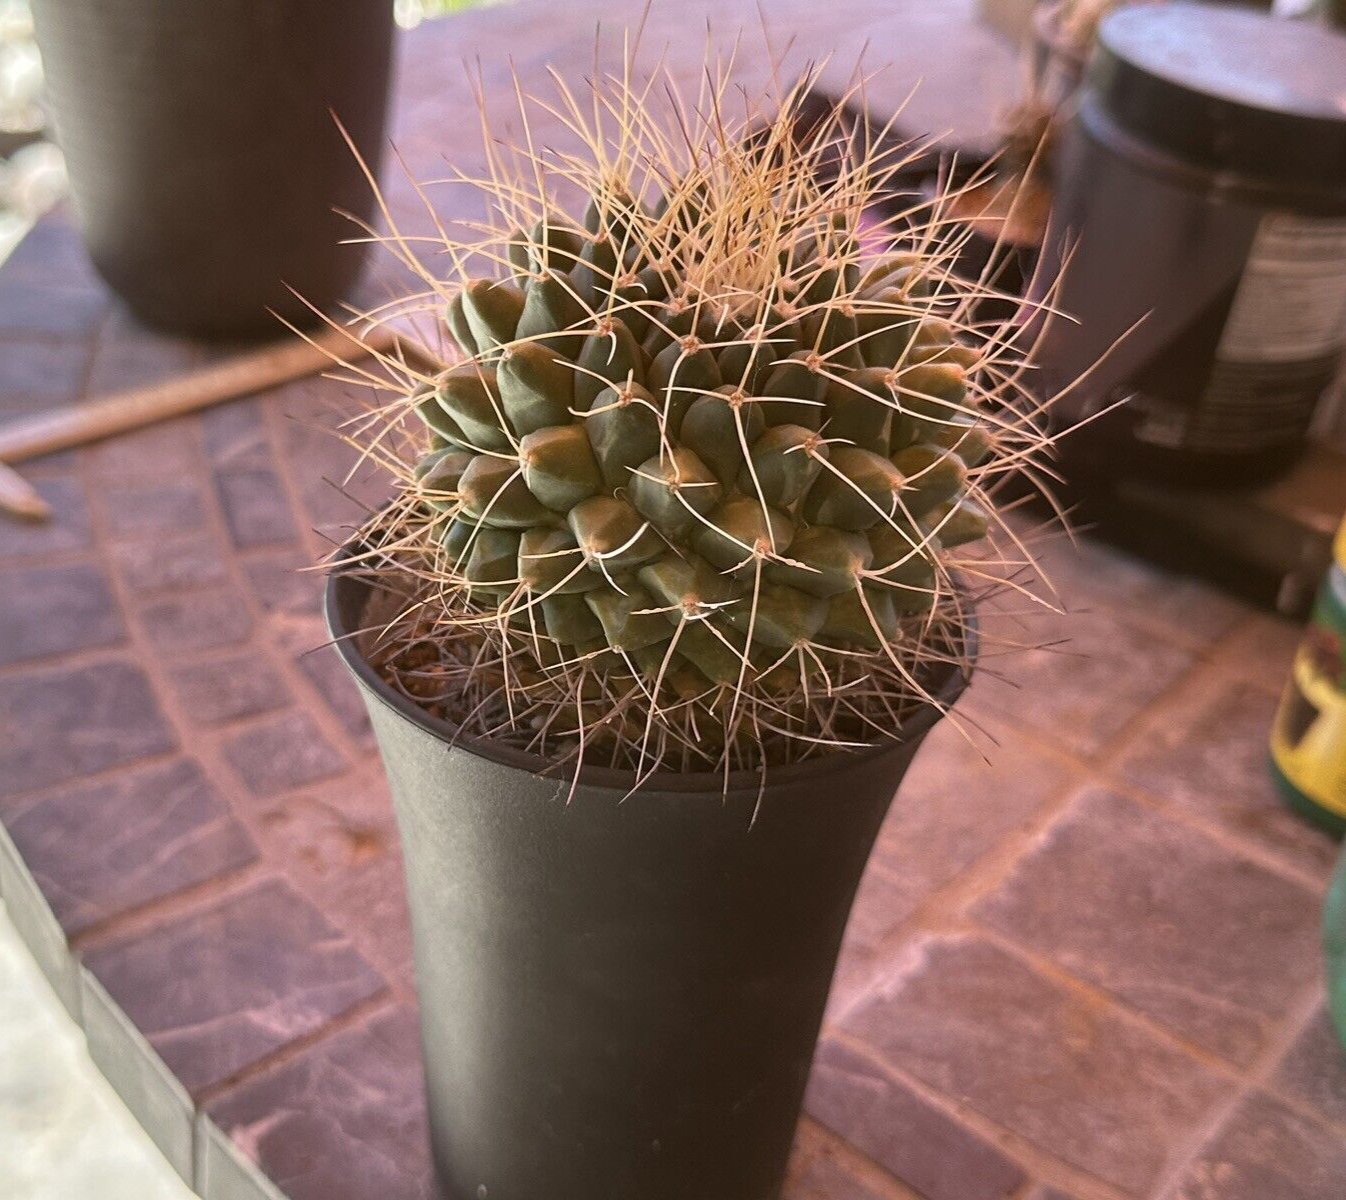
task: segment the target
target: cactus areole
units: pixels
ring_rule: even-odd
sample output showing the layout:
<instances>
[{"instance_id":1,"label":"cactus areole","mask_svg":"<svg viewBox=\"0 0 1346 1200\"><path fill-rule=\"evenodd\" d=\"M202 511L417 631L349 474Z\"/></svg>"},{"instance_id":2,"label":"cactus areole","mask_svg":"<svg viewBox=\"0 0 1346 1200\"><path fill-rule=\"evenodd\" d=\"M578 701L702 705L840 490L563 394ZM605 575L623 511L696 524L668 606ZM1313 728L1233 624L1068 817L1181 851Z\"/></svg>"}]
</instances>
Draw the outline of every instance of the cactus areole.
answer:
<instances>
[{"instance_id":1,"label":"cactus areole","mask_svg":"<svg viewBox=\"0 0 1346 1200\"><path fill-rule=\"evenodd\" d=\"M1002 332L970 324L969 308L990 289L951 276L939 205L890 226L863 223L898 164L832 121L801 129L798 88L754 109L711 68L700 96L662 114L654 98L679 95L673 79L596 76L584 97L563 90L526 135L490 141L489 220L423 243L392 233L385 243L421 276L423 296L403 306L433 333L414 355L379 355L388 399L353 424L351 438L397 477L395 498L351 536L328 583L328 622L363 689L388 770L405 846L436 1164L451 1200L770 1200L778 1194L846 917L876 832L919 742L963 690L975 651L973 602L1026 556L995 508L996 485L1043 448L1039 411L1016 390L1024 367Z\"/></svg>"}]
</instances>

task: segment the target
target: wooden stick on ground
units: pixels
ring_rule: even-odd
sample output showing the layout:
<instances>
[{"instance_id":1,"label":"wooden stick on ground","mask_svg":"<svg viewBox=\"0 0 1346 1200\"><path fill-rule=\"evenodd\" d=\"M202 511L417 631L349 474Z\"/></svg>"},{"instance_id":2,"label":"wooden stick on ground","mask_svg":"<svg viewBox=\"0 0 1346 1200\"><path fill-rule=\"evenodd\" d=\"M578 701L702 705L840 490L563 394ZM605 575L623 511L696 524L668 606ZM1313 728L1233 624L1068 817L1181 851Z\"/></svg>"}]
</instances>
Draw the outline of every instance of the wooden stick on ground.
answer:
<instances>
[{"instance_id":1,"label":"wooden stick on ground","mask_svg":"<svg viewBox=\"0 0 1346 1200\"><path fill-rule=\"evenodd\" d=\"M126 390L78 405L0 425L0 509L28 519L44 519L50 508L27 482L4 465L97 440L263 390L319 372L341 362L355 362L372 352L384 352L393 348L398 335L389 327L376 327L358 342L340 328L328 328L306 340L296 337L160 383Z\"/></svg>"},{"instance_id":2,"label":"wooden stick on ground","mask_svg":"<svg viewBox=\"0 0 1346 1200\"><path fill-rule=\"evenodd\" d=\"M47 519L51 513L50 506L27 481L10 468L0 462L0 510L28 520L39 521Z\"/></svg>"},{"instance_id":3,"label":"wooden stick on ground","mask_svg":"<svg viewBox=\"0 0 1346 1200\"><path fill-rule=\"evenodd\" d=\"M295 338L148 386L134 388L74 406L0 425L0 462L14 462L96 440L200 409L310 375L341 362L356 362L370 351L386 351L394 345L397 335L391 328L378 327L358 342L341 329L327 329L306 340Z\"/></svg>"}]
</instances>

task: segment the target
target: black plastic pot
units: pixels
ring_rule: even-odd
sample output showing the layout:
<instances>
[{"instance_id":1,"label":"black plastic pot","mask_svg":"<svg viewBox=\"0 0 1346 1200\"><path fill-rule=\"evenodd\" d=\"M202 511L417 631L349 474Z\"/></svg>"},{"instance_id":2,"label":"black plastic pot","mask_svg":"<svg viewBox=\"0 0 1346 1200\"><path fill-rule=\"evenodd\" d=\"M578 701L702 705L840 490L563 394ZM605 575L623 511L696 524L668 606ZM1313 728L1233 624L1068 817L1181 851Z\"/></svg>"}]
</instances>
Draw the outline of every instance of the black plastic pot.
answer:
<instances>
[{"instance_id":1,"label":"black plastic pot","mask_svg":"<svg viewBox=\"0 0 1346 1200\"><path fill-rule=\"evenodd\" d=\"M630 775L587 768L572 799L566 773L543 777L544 761L495 744L455 739L455 730L388 688L361 655L357 642L370 585L353 575L336 575L327 584L327 617L344 659L361 686L386 765L402 837L415 947L434 1158L447 1200L773 1200L779 1193L844 928L870 849L902 776L939 714L933 707L913 717L903 741L774 772L759 808L756 774L712 775L658 776L625 801ZM940 696L952 704L967 680L951 670Z\"/></svg>"},{"instance_id":2,"label":"black plastic pot","mask_svg":"<svg viewBox=\"0 0 1346 1200\"><path fill-rule=\"evenodd\" d=\"M393 30L390 0L36 0L33 9L60 143L66 153L76 208L91 257L105 279L143 320L162 329L204 335L246 335L278 329L268 307L293 320L314 319L286 288L287 283L320 308L329 308L349 291L361 270L362 248L337 244L359 232L333 208L369 217L372 193L333 119L335 113L372 165L378 165L387 101Z\"/></svg>"},{"instance_id":3,"label":"black plastic pot","mask_svg":"<svg viewBox=\"0 0 1346 1200\"><path fill-rule=\"evenodd\" d=\"M1093 490L1129 484L1248 489L1275 480L1300 459L1321 402L1346 354L1339 286L1346 270L1346 117L1340 98L1346 71L1346 36L1225 4L1122 5L1103 20L1088 76L1054 157L1055 201L1032 298L1071 318L1049 321L1042 309L1024 334L1036 351L1036 389L1061 399L1051 410L1056 431L1074 430L1062 443L1062 464L1070 480Z\"/></svg>"}]
</instances>

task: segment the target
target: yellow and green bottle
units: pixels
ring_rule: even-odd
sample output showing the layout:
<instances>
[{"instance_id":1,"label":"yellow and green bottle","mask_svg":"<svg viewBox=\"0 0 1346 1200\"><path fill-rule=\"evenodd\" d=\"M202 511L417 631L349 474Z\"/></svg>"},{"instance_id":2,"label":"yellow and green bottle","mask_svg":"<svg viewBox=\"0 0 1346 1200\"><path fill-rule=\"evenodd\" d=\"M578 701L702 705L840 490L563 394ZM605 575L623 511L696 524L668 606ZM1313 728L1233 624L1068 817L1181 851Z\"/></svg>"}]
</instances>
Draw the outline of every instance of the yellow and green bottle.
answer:
<instances>
[{"instance_id":1,"label":"yellow and green bottle","mask_svg":"<svg viewBox=\"0 0 1346 1200\"><path fill-rule=\"evenodd\" d=\"M1338 835L1346 831L1346 524L1344 520L1334 544L1334 562L1320 591L1307 632L1299 650L1271 733L1272 775L1288 804ZM1341 1041L1346 1045L1346 856L1343 852L1331 882L1324 907L1322 930L1330 1011Z\"/></svg>"},{"instance_id":2,"label":"yellow and green bottle","mask_svg":"<svg viewBox=\"0 0 1346 1200\"><path fill-rule=\"evenodd\" d=\"M1339 836L1346 833L1346 520L1335 538L1334 559L1321 588L1306 632L1295 657L1271 733L1271 770L1281 794L1291 807Z\"/></svg>"}]
</instances>

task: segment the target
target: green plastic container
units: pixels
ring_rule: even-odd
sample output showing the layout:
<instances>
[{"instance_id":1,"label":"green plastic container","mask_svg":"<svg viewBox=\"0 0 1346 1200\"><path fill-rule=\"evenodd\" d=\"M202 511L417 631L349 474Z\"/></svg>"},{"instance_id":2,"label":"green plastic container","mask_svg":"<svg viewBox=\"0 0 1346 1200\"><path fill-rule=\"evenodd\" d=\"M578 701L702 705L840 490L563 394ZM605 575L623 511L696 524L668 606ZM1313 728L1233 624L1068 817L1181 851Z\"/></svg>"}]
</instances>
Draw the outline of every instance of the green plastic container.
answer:
<instances>
[{"instance_id":1,"label":"green plastic container","mask_svg":"<svg viewBox=\"0 0 1346 1200\"><path fill-rule=\"evenodd\" d=\"M1330 1010L1340 1039L1346 1046L1346 852L1339 860L1329 891L1324 911L1323 936Z\"/></svg>"},{"instance_id":2,"label":"green plastic container","mask_svg":"<svg viewBox=\"0 0 1346 1200\"><path fill-rule=\"evenodd\" d=\"M1346 831L1346 524L1344 520L1334 545L1334 563L1322 585L1310 622L1295 658L1271 735L1271 772L1277 786L1288 805L1339 837ZM1346 856L1343 852L1330 885L1323 916L1323 939L1330 1010L1339 1036L1346 1045Z\"/></svg>"}]
</instances>

